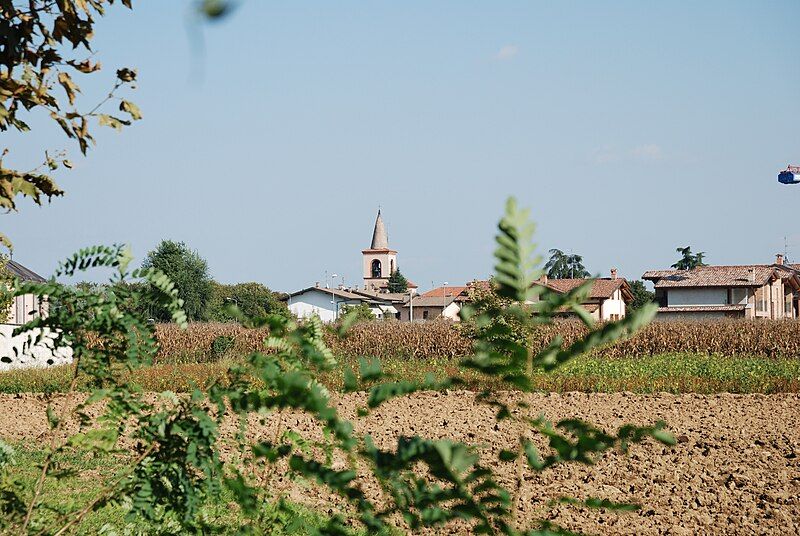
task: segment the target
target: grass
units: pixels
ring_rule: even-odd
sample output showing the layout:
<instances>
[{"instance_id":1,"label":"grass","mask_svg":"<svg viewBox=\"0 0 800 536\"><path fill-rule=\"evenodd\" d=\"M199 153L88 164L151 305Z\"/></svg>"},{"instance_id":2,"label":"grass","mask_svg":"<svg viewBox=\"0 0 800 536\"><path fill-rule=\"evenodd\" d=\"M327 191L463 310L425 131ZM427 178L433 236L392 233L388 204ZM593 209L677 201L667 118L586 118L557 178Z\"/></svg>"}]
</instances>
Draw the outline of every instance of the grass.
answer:
<instances>
[{"instance_id":1,"label":"grass","mask_svg":"<svg viewBox=\"0 0 800 536\"><path fill-rule=\"evenodd\" d=\"M616 358L584 356L576 359L550 374L540 373L533 377L535 388L542 391L620 392L624 391L641 393L662 392L720 393L754 393L800 392L800 359L756 357L736 357L682 353L652 356ZM188 391L193 385L204 386L215 380L224 378L226 369L236 361L229 359L216 362L162 364L142 368L129 373L127 380L147 391ZM487 379L472 371L459 369L459 358L416 359L412 358L392 358L382 361L383 371L398 379L423 380L428 373L440 378L459 374L465 381L465 388L475 390L508 388L496 379ZM73 370L71 366L0 372L0 393L43 392L62 392L68 388ZM320 380L332 389L342 388L342 371L345 366L358 370L358 360L353 357L343 357L338 370L323 374ZM79 381L79 389L87 389L86 381Z\"/></svg>"},{"instance_id":2,"label":"grass","mask_svg":"<svg viewBox=\"0 0 800 536\"><path fill-rule=\"evenodd\" d=\"M125 468L127 457L121 454L96 454L75 449L58 455L56 459L56 468L61 471L70 470L71 474L60 478L48 478L41 500L43 506L36 509L36 515L33 521L35 529L44 529L52 526L59 512L76 511L93 500L99 490ZM159 535L175 534L178 529L169 523L153 523L140 519L128 519L125 504L116 503L107 505L89 514L80 525L79 534L136 534ZM286 510L280 514L275 506L273 513L268 505L262 528L264 534L289 535L309 535L324 524L325 516L300 504L285 503ZM230 493L225 492L203 507L201 514L205 522L220 529L214 534L239 534L239 530L248 520L240 513ZM42 451L14 444L14 462L10 469L10 477L18 482L20 488L32 494L44 455ZM284 523L275 522L277 515L288 522ZM29 500L31 496L23 496L23 500Z\"/></svg>"}]
</instances>

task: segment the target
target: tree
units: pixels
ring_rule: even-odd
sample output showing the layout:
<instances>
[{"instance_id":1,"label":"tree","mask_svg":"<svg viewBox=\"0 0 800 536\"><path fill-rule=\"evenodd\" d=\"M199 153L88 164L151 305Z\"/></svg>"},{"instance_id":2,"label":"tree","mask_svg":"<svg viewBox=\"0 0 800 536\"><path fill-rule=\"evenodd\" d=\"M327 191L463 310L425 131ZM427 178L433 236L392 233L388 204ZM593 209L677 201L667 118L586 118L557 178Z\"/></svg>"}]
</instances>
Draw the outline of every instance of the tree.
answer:
<instances>
[{"instance_id":1,"label":"tree","mask_svg":"<svg viewBox=\"0 0 800 536\"><path fill-rule=\"evenodd\" d=\"M368 304L362 302L357 305L343 305L340 312L340 318L344 318L350 314L354 315L353 322L359 322L374 321L376 318Z\"/></svg>"},{"instance_id":2,"label":"tree","mask_svg":"<svg viewBox=\"0 0 800 536\"><path fill-rule=\"evenodd\" d=\"M91 127L104 126L119 130L142 118L142 113L134 103L119 96L120 89L135 87L136 70L126 67L117 68L115 78L107 82L111 88L100 101L88 103L80 97L82 92L76 80L101 71L101 63L96 61L91 45L95 23L115 2L131 9L131 0L24 0L5 0L0 2L0 131L12 130L29 132L28 117L43 112L53 120L69 139L75 139L83 156L95 142ZM50 174L61 167L71 168L72 164L66 157L65 151L45 152L43 162L33 169L21 170L18 166L4 167L3 159L8 153L7 147L0 157L0 208L15 212L17 196L29 197L36 204L64 194ZM205 0L198 5L201 14L210 19L226 16L230 6L225 0ZM0 243L10 247L10 241L0 232ZM112 106L117 108L116 112L111 113Z\"/></svg>"},{"instance_id":3,"label":"tree","mask_svg":"<svg viewBox=\"0 0 800 536\"><path fill-rule=\"evenodd\" d=\"M392 293L403 293L407 292L408 288L408 283L407 279L403 276L398 267L395 271L391 273L388 282L388 291Z\"/></svg>"},{"instance_id":4,"label":"tree","mask_svg":"<svg viewBox=\"0 0 800 536\"><path fill-rule=\"evenodd\" d=\"M204 319L206 308L212 294L212 282L208 272L207 262L195 251L190 249L182 242L163 240L154 251L149 252L142 265L144 269L154 268L166 274L175 285L179 298L183 300L183 306L188 318L192 320L200 320ZM171 313L157 303L147 303L148 312L152 318L162 321L169 321Z\"/></svg>"},{"instance_id":5,"label":"tree","mask_svg":"<svg viewBox=\"0 0 800 536\"><path fill-rule=\"evenodd\" d=\"M545 265L545 269L548 277L552 279L560 279L583 278L591 276L582 263L582 256L574 254L568 255L558 249L550 249L551 257Z\"/></svg>"},{"instance_id":6,"label":"tree","mask_svg":"<svg viewBox=\"0 0 800 536\"><path fill-rule=\"evenodd\" d=\"M271 290L267 287L259 283L253 282L228 285L212 282L211 286L212 290L210 299L207 306L205 319L221 322L235 320L234 316L227 311L227 305L235 305L246 317L263 317L269 314L279 314L289 317L289 312L286 303L281 300L283 296Z\"/></svg>"},{"instance_id":7,"label":"tree","mask_svg":"<svg viewBox=\"0 0 800 536\"><path fill-rule=\"evenodd\" d=\"M655 302L655 293L648 290L645 285L641 280L630 281L630 288L634 298L632 302L628 306L628 310L633 311L637 310L647 304Z\"/></svg>"},{"instance_id":8,"label":"tree","mask_svg":"<svg viewBox=\"0 0 800 536\"><path fill-rule=\"evenodd\" d=\"M707 266L703 261L706 252L701 252L694 254L691 251L691 246L687 246L682 248L680 247L676 248L676 252L680 253L682 256L672 267L679 270L690 270L700 266Z\"/></svg>"},{"instance_id":9,"label":"tree","mask_svg":"<svg viewBox=\"0 0 800 536\"><path fill-rule=\"evenodd\" d=\"M14 276L7 267L8 258L4 255L0 254L0 324L6 321L10 311L10 309L14 301L14 297L9 293L2 293L2 291L10 291L14 281Z\"/></svg>"}]
</instances>

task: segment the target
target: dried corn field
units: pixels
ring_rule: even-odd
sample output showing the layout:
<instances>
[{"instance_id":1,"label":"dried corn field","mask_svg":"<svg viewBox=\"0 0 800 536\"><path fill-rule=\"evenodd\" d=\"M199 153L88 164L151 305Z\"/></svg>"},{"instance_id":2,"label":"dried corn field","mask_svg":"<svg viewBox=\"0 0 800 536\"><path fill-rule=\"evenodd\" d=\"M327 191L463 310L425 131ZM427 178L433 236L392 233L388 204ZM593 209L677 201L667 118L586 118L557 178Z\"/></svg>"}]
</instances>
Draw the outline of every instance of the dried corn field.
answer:
<instances>
[{"instance_id":1,"label":"dried corn field","mask_svg":"<svg viewBox=\"0 0 800 536\"><path fill-rule=\"evenodd\" d=\"M800 355L800 321L732 321L652 323L632 338L598 350L594 354L599 357L611 358L679 353L737 356L792 357ZM459 325L446 322L406 323L389 321L364 323L354 326L343 339L332 330L326 333L327 342L337 354L345 356L374 356L382 358L449 358L467 355L471 347L471 340L463 334ZM185 361L204 362L220 357L212 351L215 341L221 337L229 339L227 352L242 354L263 348L263 342L268 333L266 329L247 329L235 324L211 323L193 323L184 331L171 324L158 325L156 331L160 346L158 361ZM532 338L533 349L544 347L554 336L561 336L568 345L586 333L586 329L582 324L572 321L560 321L551 326L542 327Z\"/></svg>"}]
</instances>

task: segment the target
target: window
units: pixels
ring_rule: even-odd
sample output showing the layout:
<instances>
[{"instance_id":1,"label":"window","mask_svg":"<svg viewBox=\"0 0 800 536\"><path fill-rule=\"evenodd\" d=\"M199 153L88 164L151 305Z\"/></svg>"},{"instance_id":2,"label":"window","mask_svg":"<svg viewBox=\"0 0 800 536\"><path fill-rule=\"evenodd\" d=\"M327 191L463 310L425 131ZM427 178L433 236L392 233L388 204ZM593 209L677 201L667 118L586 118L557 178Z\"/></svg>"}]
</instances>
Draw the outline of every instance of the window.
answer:
<instances>
[{"instance_id":1,"label":"window","mask_svg":"<svg viewBox=\"0 0 800 536\"><path fill-rule=\"evenodd\" d=\"M428 319L429 311L425 310L424 309L422 317L425 321L426 320Z\"/></svg>"},{"instance_id":2,"label":"window","mask_svg":"<svg viewBox=\"0 0 800 536\"><path fill-rule=\"evenodd\" d=\"M756 310L759 312L769 312L769 296L770 286L765 286L760 288L756 292Z\"/></svg>"},{"instance_id":3,"label":"window","mask_svg":"<svg viewBox=\"0 0 800 536\"><path fill-rule=\"evenodd\" d=\"M371 266L371 273L373 278L380 278L382 274L381 265L381 264L380 260L376 259L372 261Z\"/></svg>"}]
</instances>

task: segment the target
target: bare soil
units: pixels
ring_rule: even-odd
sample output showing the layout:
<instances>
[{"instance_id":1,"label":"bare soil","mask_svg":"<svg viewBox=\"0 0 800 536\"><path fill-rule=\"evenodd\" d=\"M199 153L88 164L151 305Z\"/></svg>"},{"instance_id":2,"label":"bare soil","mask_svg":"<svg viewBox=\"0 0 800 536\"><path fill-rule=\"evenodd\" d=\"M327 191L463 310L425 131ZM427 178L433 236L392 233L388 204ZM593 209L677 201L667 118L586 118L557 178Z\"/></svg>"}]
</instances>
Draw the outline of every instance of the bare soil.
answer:
<instances>
[{"instance_id":1,"label":"bare soil","mask_svg":"<svg viewBox=\"0 0 800 536\"><path fill-rule=\"evenodd\" d=\"M653 441L633 446L627 455L617 452L607 453L593 466L566 465L537 474L525 472L516 517L522 527L525 521L546 518L569 529L598 534L800 534L800 394L755 395L683 395L661 394L650 395L565 393L525 395L533 417L542 414L552 420L576 416L611 431L626 423L649 424L663 419L678 439L676 447L666 447ZM341 413L354 421L358 433L370 433L379 447L390 448L399 435L453 439L480 446L483 462L497 470L500 483L511 487L517 476L513 465L496 462L498 449L513 447L521 430L514 424L495 424L493 409L475 401L474 393L463 391L421 393L389 402L364 418L356 418L356 409L365 404L365 394L349 395L337 400ZM7 441L34 444L46 435L45 399L39 395L1 395L0 400L0 437ZM596 497L642 504L638 512L619 513L566 506L548 507L549 500L562 496ZM269 485L287 489L293 498L321 507L334 501L315 487L294 485L279 474L272 477ZM281 426L317 436L319 426L303 415L285 414L280 417ZM275 433L275 415L262 422L254 421L254 435L272 439ZM463 533L469 530L463 526L438 532ZM66 401L63 396L55 401L60 405Z\"/></svg>"}]
</instances>

